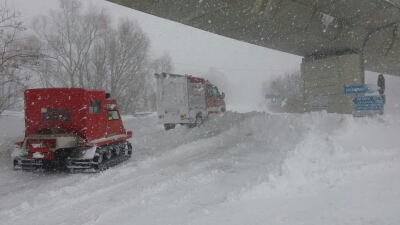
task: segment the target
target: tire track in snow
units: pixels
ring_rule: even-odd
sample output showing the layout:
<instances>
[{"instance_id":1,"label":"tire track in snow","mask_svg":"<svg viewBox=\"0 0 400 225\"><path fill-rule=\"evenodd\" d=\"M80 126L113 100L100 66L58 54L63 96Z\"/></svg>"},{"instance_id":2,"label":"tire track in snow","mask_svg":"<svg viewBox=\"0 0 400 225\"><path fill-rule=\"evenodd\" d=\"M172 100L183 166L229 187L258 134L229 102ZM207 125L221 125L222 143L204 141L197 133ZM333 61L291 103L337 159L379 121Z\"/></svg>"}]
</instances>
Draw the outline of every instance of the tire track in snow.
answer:
<instances>
[{"instance_id":1,"label":"tire track in snow","mask_svg":"<svg viewBox=\"0 0 400 225\"><path fill-rule=\"evenodd\" d=\"M29 211L32 211L31 215L36 213L33 211L62 211L62 209L57 209L57 210L46 208L47 204L54 205L61 205L65 208L67 208L71 205L78 204L82 202L87 202L87 200L91 199L97 195L102 195L106 193L110 193L118 191L117 189L123 189L124 184L131 182L138 178L144 177L147 175L144 175L110 186L105 185L105 188L97 188L91 187L90 183L93 182L97 186L101 186L102 182L98 183L98 179L103 179L107 181L109 177L114 176L113 169L111 169L97 176L92 177L88 180L74 185L74 187L70 187L68 186L57 191L50 192L50 197L46 203L42 204L38 204L39 200L36 202L29 203L25 202L18 207L13 210L20 211L21 208L25 208L22 210L29 214ZM177 153L179 153L179 149L172 149L174 154L173 154L168 158L175 158ZM73 196L74 192L87 189L93 191L88 193L85 192L81 193L77 193ZM163 155L169 155L164 153L159 157L158 161L167 159ZM12 210L2 214L2 216L7 215L13 215ZM36 198L43 200L46 195L40 195ZM183 153L185 150L185 145L180 148L184 150L180 151ZM65 199L65 195L69 195L69 198ZM193 144L185 144L188 146ZM167 166L171 163L166 163ZM129 171L133 173L136 171ZM191 149L194 151L197 149ZM109 181L113 181L112 179Z\"/></svg>"},{"instance_id":2,"label":"tire track in snow","mask_svg":"<svg viewBox=\"0 0 400 225\"><path fill-rule=\"evenodd\" d=\"M287 154L294 149L295 145L303 137L297 133L304 128L303 122L299 122L296 116L274 116L257 113L240 114L236 113L229 113L217 118L211 118L204 126L188 130L183 127L170 131L161 131L158 126L154 126L154 131L144 135L139 133L134 145L137 150L133 155L135 159L99 174L89 175L72 175L81 177L80 182L72 182L65 187L57 190L50 187L50 195L43 194L35 197L30 201L12 209L1 217L15 224L23 224L24 219L32 217L32 224L40 224L43 218L39 216L35 219L34 215L44 211L60 216L56 219L61 222L68 217L61 212L66 211L75 214L79 217L68 220L76 223L101 224L116 215L135 215L137 220L142 222L158 213L168 217L170 221L175 220L167 214L176 215L179 211L187 213L188 217L181 217L181 222L185 223L197 215L208 212L201 210L224 202L228 202L237 198L242 193L267 180L270 172L276 173ZM22 212L18 218L11 216L12 212ZM68 183L69 177L62 181ZM162 203L168 203L165 207Z\"/></svg>"}]
</instances>

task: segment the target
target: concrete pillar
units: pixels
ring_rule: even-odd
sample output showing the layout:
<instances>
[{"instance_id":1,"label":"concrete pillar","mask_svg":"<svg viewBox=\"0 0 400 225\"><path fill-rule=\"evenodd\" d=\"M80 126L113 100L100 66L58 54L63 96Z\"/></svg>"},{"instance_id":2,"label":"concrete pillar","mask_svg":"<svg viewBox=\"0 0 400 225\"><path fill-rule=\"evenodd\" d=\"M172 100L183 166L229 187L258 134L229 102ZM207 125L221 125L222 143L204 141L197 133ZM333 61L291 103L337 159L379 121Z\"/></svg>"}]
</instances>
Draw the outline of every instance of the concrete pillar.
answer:
<instances>
[{"instance_id":1,"label":"concrete pillar","mask_svg":"<svg viewBox=\"0 0 400 225\"><path fill-rule=\"evenodd\" d=\"M324 54L303 58L302 65L301 63L303 103L305 112L325 110L330 113L349 114L353 112L354 107L351 101L354 96L348 96L343 94L343 85L357 85L364 84L364 71L362 55L361 53L355 51L351 52L347 51L344 53Z\"/></svg>"}]
</instances>

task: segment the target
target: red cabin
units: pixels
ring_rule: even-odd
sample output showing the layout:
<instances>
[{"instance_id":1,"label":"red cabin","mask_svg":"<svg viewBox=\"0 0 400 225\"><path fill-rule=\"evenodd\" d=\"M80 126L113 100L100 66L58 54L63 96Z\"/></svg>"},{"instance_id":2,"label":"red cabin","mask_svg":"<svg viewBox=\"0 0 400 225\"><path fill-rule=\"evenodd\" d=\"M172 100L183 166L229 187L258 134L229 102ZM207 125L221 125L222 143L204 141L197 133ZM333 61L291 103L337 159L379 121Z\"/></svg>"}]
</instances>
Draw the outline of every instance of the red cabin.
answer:
<instances>
[{"instance_id":1,"label":"red cabin","mask_svg":"<svg viewBox=\"0 0 400 225\"><path fill-rule=\"evenodd\" d=\"M114 136L121 135L126 135L115 100L111 99L106 99L106 95L105 91L97 90L89 90L81 88L51 88L47 89L30 89L25 91L25 122L26 126L25 137L35 134L49 134L62 133L75 134L85 140L87 144L93 144L102 145L107 143L107 139Z\"/></svg>"},{"instance_id":2,"label":"red cabin","mask_svg":"<svg viewBox=\"0 0 400 225\"><path fill-rule=\"evenodd\" d=\"M111 160L111 156L106 155L108 150L115 152L125 148L127 144L126 139L132 138L132 131L126 132L123 125L116 101L112 99L107 99L105 91L99 90L91 90L80 88L48 88L44 89L29 89L24 92L25 104L25 123L26 127L25 136L25 140L20 144L21 148L26 150L27 154L21 160L13 161L18 164L37 165L36 160L30 161L26 159L40 159L40 165L43 160L54 161L64 161L68 158L74 157L79 159L80 155L87 155L87 148L91 147L108 146L103 148L95 149L92 152L91 157L94 158L95 153L103 159L103 155L108 156Z\"/></svg>"}]
</instances>

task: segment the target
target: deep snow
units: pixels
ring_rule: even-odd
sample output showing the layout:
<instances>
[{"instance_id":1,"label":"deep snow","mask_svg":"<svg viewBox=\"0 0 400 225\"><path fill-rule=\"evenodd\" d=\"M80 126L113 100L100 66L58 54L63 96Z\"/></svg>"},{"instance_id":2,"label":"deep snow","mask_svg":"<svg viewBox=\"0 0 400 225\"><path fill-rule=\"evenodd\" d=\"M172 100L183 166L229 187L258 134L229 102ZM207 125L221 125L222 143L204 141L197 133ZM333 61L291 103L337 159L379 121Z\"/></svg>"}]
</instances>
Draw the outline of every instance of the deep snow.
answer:
<instances>
[{"instance_id":1,"label":"deep snow","mask_svg":"<svg viewBox=\"0 0 400 225\"><path fill-rule=\"evenodd\" d=\"M190 129L180 126L173 130L165 131L155 115L144 117L124 116L125 126L135 134L131 140L135 151L129 161L98 174L36 173L13 171L11 159L6 153L0 161L0 224L187 224L400 224L400 140L398 136L400 128L400 117L387 115L379 118L354 118L348 115L328 114L324 112L300 115L292 114L269 114L261 112L240 113L229 111L222 115L213 116L203 126ZM18 131L22 122L17 116L6 118L2 116L0 122L13 121L14 126L10 130Z\"/></svg>"}]
</instances>

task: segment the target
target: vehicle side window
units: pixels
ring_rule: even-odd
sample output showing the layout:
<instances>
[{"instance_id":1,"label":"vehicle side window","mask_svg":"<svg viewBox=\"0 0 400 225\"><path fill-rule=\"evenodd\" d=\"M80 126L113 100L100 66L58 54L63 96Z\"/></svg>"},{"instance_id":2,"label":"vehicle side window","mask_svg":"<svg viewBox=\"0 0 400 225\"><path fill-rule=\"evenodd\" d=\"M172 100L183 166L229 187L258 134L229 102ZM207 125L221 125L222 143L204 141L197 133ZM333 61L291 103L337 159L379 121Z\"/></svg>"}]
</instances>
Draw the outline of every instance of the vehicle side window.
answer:
<instances>
[{"instance_id":1,"label":"vehicle side window","mask_svg":"<svg viewBox=\"0 0 400 225\"><path fill-rule=\"evenodd\" d=\"M89 113L92 114L97 114L101 113L102 109L102 101L94 100L90 100L89 103Z\"/></svg>"},{"instance_id":2,"label":"vehicle side window","mask_svg":"<svg viewBox=\"0 0 400 225\"><path fill-rule=\"evenodd\" d=\"M207 91L209 96L213 96L214 94L213 88L211 86L207 86Z\"/></svg>"}]
</instances>

